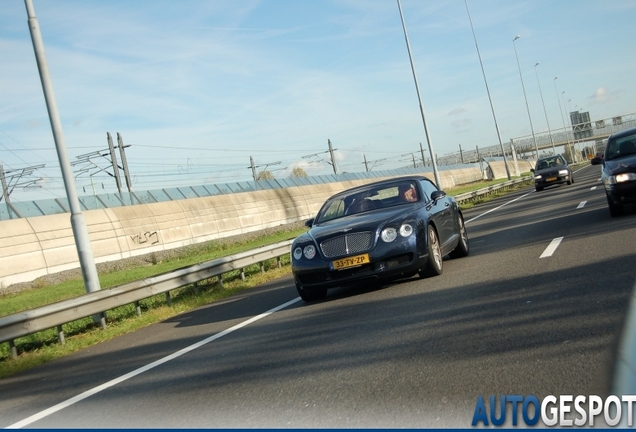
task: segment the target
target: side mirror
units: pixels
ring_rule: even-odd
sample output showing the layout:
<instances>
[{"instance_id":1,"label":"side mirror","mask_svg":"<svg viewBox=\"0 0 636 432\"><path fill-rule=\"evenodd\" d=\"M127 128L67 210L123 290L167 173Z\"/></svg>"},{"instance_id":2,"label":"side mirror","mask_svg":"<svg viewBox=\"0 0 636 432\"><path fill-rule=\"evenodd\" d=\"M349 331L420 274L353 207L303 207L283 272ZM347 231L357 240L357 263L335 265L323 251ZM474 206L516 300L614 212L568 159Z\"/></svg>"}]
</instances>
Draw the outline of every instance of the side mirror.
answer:
<instances>
[{"instance_id":1,"label":"side mirror","mask_svg":"<svg viewBox=\"0 0 636 432\"><path fill-rule=\"evenodd\" d=\"M534 173L536 171L534 170L536 169L532 168L531 167L530 172Z\"/></svg>"},{"instance_id":2,"label":"side mirror","mask_svg":"<svg viewBox=\"0 0 636 432\"><path fill-rule=\"evenodd\" d=\"M446 193L444 191L438 190L431 193L431 200L436 202L438 200L445 197L446 195Z\"/></svg>"},{"instance_id":3,"label":"side mirror","mask_svg":"<svg viewBox=\"0 0 636 432\"><path fill-rule=\"evenodd\" d=\"M306 227L311 228L313 224L314 220L314 218L313 218L306 220L304 224Z\"/></svg>"},{"instance_id":4,"label":"side mirror","mask_svg":"<svg viewBox=\"0 0 636 432\"><path fill-rule=\"evenodd\" d=\"M591 159L591 165L598 165L602 164L602 162L601 158L597 157Z\"/></svg>"}]
</instances>

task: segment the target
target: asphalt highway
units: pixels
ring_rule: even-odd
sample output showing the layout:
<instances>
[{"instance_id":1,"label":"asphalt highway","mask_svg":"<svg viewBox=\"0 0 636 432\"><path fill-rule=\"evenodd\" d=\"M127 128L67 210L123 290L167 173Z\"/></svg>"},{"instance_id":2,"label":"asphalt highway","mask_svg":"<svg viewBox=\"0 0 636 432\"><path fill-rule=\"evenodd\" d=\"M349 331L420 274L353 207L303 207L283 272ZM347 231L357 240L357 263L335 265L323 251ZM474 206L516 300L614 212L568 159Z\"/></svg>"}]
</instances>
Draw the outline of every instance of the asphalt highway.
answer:
<instances>
[{"instance_id":1,"label":"asphalt highway","mask_svg":"<svg viewBox=\"0 0 636 432\"><path fill-rule=\"evenodd\" d=\"M575 183L535 192L532 186L465 211L471 250L468 258L445 259L442 276L426 279L412 278L384 286L369 285L331 290L324 302L306 303L299 299L290 276L33 369L0 382L0 427L65 428L372 428L470 427L478 396L501 395L607 395L610 389L614 351L636 276L636 209L619 218L610 218L597 166L588 166L575 173Z\"/></svg>"}]
</instances>

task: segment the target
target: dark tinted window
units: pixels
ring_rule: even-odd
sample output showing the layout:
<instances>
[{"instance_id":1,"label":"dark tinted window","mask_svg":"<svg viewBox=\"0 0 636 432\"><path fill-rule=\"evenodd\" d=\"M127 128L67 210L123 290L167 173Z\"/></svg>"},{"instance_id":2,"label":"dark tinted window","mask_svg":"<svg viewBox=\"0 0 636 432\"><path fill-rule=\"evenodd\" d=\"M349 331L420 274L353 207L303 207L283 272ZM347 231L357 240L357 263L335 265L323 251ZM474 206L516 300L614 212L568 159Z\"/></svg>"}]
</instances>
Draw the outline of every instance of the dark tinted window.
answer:
<instances>
[{"instance_id":1,"label":"dark tinted window","mask_svg":"<svg viewBox=\"0 0 636 432\"><path fill-rule=\"evenodd\" d=\"M609 160L626 156L631 155L636 153L636 135L630 135L620 138L611 140L608 142L606 151L607 151L606 159Z\"/></svg>"}]
</instances>

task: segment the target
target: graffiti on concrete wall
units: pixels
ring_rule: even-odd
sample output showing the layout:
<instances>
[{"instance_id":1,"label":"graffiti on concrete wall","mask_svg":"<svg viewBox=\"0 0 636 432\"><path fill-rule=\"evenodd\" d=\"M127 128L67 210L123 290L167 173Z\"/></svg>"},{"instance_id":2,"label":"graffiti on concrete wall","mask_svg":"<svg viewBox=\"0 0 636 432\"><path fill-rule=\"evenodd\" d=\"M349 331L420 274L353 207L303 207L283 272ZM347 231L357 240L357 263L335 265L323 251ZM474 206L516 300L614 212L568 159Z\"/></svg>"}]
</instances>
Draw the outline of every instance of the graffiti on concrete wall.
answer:
<instances>
[{"instance_id":1,"label":"graffiti on concrete wall","mask_svg":"<svg viewBox=\"0 0 636 432\"><path fill-rule=\"evenodd\" d=\"M145 232L129 236L133 242L138 245L153 245L159 243L158 232L155 231L151 232Z\"/></svg>"}]
</instances>

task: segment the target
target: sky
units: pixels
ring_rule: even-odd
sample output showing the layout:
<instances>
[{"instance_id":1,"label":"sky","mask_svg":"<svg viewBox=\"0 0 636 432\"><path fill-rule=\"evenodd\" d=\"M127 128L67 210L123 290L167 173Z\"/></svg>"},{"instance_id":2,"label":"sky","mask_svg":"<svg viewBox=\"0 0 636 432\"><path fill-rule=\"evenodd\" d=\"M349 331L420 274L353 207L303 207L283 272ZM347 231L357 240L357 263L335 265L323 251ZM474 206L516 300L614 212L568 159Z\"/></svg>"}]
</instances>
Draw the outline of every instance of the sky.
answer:
<instances>
[{"instance_id":1,"label":"sky","mask_svg":"<svg viewBox=\"0 0 636 432\"><path fill-rule=\"evenodd\" d=\"M636 113L635 70L636 2L632 0L400 0L419 88L418 98L397 0L107 0L32 0L41 32L69 160L76 163L91 153L108 149L106 133L123 138L133 190L141 191L182 186L252 180L251 157L258 172L268 170L277 178L288 177L297 166L310 175L333 173L328 144L332 143L337 173L409 167L429 145L438 156L495 144L531 134L531 121L535 132L563 129L569 111L589 112L592 121ZM24 0L3 0L0 15L0 161L10 183L12 202L66 196L28 25ZM96 156L89 163L72 166L79 195L117 191L109 157ZM28 176L16 177L25 168L43 165ZM421 102L428 131L426 135L420 107Z\"/></svg>"}]
</instances>

